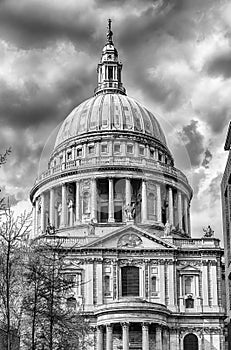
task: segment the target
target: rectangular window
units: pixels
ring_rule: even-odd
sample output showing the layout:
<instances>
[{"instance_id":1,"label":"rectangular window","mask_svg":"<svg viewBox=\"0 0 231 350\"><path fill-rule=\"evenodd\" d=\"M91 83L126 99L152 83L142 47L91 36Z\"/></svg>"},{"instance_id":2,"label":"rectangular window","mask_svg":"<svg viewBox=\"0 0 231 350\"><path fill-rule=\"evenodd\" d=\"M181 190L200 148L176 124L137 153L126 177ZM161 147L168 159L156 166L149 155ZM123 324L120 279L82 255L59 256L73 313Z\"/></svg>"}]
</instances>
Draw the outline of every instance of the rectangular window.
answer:
<instances>
[{"instance_id":1,"label":"rectangular window","mask_svg":"<svg viewBox=\"0 0 231 350\"><path fill-rule=\"evenodd\" d=\"M113 79L113 67L109 66L108 69L108 79L111 80Z\"/></svg>"},{"instance_id":2,"label":"rectangular window","mask_svg":"<svg viewBox=\"0 0 231 350\"><path fill-rule=\"evenodd\" d=\"M69 152L67 154L67 159L68 161L71 160L72 156L72 154L73 153Z\"/></svg>"},{"instance_id":3,"label":"rectangular window","mask_svg":"<svg viewBox=\"0 0 231 350\"><path fill-rule=\"evenodd\" d=\"M125 266L124 268L123 266L121 270L122 274L122 296L139 296L139 269L140 268L136 267Z\"/></svg>"},{"instance_id":4,"label":"rectangular window","mask_svg":"<svg viewBox=\"0 0 231 350\"><path fill-rule=\"evenodd\" d=\"M108 151L107 145L106 144L102 144L101 147L101 152L103 153L107 153Z\"/></svg>"},{"instance_id":5,"label":"rectangular window","mask_svg":"<svg viewBox=\"0 0 231 350\"><path fill-rule=\"evenodd\" d=\"M127 153L133 153L133 145L127 145Z\"/></svg>"},{"instance_id":6,"label":"rectangular window","mask_svg":"<svg viewBox=\"0 0 231 350\"><path fill-rule=\"evenodd\" d=\"M153 158L154 158L154 149L150 149L150 157Z\"/></svg>"},{"instance_id":7,"label":"rectangular window","mask_svg":"<svg viewBox=\"0 0 231 350\"><path fill-rule=\"evenodd\" d=\"M156 276L152 276L151 281L151 292L152 294L156 294L157 292L157 280Z\"/></svg>"},{"instance_id":8,"label":"rectangular window","mask_svg":"<svg viewBox=\"0 0 231 350\"><path fill-rule=\"evenodd\" d=\"M139 147L139 153L140 155L144 155L144 147Z\"/></svg>"},{"instance_id":9,"label":"rectangular window","mask_svg":"<svg viewBox=\"0 0 231 350\"><path fill-rule=\"evenodd\" d=\"M88 148L88 153L90 154L94 154L94 146L92 145L91 144Z\"/></svg>"},{"instance_id":10,"label":"rectangular window","mask_svg":"<svg viewBox=\"0 0 231 350\"><path fill-rule=\"evenodd\" d=\"M185 279L185 294L190 294L192 293L192 289L193 277L191 276L186 276Z\"/></svg>"},{"instance_id":11,"label":"rectangular window","mask_svg":"<svg viewBox=\"0 0 231 350\"><path fill-rule=\"evenodd\" d=\"M114 144L114 153L119 153L120 151L120 144Z\"/></svg>"},{"instance_id":12,"label":"rectangular window","mask_svg":"<svg viewBox=\"0 0 231 350\"><path fill-rule=\"evenodd\" d=\"M106 296L110 295L110 276L106 275L104 278L104 293Z\"/></svg>"},{"instance_id":13,"label":"rectangular window","mask_svg":"<svg viewBox=\"0 0 231 350\"><path fill-rule=\"evenodd\" d=\"M77 151L77 157L81 157L82 155L82 148L78 148Z\"/></svg>"}]
</instances>

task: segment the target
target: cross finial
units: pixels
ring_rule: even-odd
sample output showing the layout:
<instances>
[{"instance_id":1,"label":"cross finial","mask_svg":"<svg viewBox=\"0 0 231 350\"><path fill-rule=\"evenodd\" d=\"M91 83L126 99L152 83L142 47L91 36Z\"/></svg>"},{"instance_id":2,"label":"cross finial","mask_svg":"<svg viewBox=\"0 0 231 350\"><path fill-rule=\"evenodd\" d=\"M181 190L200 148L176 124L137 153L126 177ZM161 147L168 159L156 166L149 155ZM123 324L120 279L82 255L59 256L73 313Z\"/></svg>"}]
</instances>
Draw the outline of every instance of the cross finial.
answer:
<instances>
[{"instance_id":1,"label":"cross finial","mask_svg":"<svg viewBox=\"0 0 231 350\"><path fill-rule=\"evenodd\" d=\"M113 33L111 29L111 24L112 20L110 19L108 19L108 26L107 39L108 43L112 44L113 43L112 39Z\"/></svg>"}]
</instances>

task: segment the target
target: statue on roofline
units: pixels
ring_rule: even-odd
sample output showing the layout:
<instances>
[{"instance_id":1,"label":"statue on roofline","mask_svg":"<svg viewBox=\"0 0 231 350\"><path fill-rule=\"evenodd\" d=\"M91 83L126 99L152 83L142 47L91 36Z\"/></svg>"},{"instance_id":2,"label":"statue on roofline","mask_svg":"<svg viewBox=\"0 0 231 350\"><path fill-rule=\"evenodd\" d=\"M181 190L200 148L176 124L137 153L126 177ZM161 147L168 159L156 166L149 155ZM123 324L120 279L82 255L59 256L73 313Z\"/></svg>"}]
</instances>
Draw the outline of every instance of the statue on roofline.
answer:
<instances>
[{"instance_id":1,"label":"statue on roofline","mask_svg":"<svg viewBox=\"0 0 231 350\"><path fill-rule=\"evenodd\" d=\"M211 227L209 224L207 228L203 228L204 236L202 237L208 237L206 238L210 237L213 237L214 235L214 229L213 231Z\"/></svg>"}]
</instances>

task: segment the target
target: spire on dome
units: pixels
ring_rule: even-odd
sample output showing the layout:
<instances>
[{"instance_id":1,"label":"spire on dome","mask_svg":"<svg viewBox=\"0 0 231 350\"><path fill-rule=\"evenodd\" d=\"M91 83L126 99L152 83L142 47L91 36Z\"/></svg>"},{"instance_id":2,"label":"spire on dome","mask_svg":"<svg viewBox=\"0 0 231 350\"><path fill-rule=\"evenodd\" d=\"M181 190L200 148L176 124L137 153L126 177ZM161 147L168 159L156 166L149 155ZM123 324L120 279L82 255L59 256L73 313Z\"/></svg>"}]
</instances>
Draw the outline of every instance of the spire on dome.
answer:
<instances>
[{"instance_id":1,"label":"spire on dome","mask_svg":"<svg viewBox=\"0 0 231 350\"><path fill-rule=\"evenodd\" d=\"M111 31L111 26L112 20L110 19L108 19L108 28L107 37L107 41L109 44L113 44L112 38L113 34L112 29Z\"/></svg>"},{"instance_id":2,"label":"spire on dome","mask_svg":"<svg viewBox=\"0 0 231 350\"><path fill-rule=\"evenodd\" d=\"M98 85L95 90L95 94L104 93L115 93L126 94L126 91L122 84L121 79L122 64L119 62L117 49L115 47L112 39L113 33L111 29L111 19L108 19L107 41L102 51L102 54L100 62L98 65L97 74L98 72Z\"/></svg>"}]
</instances>

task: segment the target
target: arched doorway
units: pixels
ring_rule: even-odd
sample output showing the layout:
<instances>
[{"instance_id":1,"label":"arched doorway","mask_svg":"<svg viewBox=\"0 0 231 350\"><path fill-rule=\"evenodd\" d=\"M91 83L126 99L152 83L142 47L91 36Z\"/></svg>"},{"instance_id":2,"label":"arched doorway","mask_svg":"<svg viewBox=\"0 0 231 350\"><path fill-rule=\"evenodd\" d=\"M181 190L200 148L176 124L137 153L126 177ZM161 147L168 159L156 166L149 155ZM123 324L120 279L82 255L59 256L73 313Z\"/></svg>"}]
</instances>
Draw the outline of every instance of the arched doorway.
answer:
<instances>
[{"instance_id":1,"label":"arched doorway","mask_svg":"<svg viewBox=\"0 0 231 350\"><path fill-rule=\"evenodd\" d=\"M197 336L191 333L192 334L187 334L184 338L184 350L198 350L198 340Z\"/></svg>"}]
</instances>

